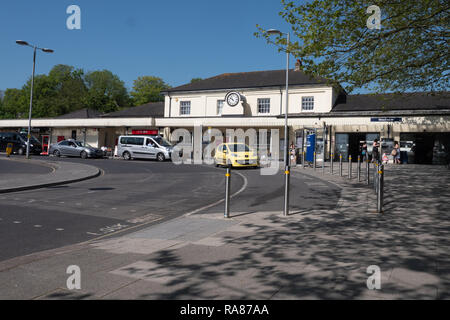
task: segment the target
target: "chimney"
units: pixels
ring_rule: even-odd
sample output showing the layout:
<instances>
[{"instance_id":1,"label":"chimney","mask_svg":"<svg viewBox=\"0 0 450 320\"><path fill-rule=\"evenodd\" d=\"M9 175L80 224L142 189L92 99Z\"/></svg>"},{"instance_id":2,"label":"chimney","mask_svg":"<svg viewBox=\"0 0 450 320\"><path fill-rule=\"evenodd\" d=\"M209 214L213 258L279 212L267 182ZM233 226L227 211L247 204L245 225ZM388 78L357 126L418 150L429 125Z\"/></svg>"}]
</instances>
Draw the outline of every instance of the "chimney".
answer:
<instances>
[{"instance_id":1,"label":"chimney","mask_svg":"<svg viewBox=\"0 0 450 320\"><path fill-rule=\"evenodd\" d=\"M296 64L295 62L295 67L294 71L300 71L302 66L302 64L300 60L301 59L297 59Z\"/></svg>"}]
</instances>

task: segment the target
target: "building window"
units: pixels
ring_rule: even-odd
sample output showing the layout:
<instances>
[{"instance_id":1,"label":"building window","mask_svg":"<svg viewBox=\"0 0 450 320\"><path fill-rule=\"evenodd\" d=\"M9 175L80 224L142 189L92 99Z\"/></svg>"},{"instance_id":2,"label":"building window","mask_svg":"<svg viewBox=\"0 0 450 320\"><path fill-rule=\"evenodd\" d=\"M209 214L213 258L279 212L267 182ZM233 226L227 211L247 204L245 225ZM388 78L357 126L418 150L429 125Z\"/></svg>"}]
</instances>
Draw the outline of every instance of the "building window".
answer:
<instances>
[{"instance_id":1,"label":"building window","mask_svg":"<svg viewBox=\"0 0 450 320\"><path fill-rule=\"evenodd\" d=\"M190 115L191 107L191 102L189 101L181 101L180 104L180 115Z\"/></svg>"},{"instance_id":2,"label":"building window","mask_svg":"<svg viewBox=\"0 0 450 320\"><path fill-rule=\"evenodd\" d=\"M262 114L266 113L270 113L270 99L266 98L262 99L258 99L257 101L258 107L258 113L262 113Z\"/></svg>"},{"instance_id":3,"label":"building window","mask_svg":"<svg viewBox=\"0 0 450 320\"><path fill-rule=\"evenodd\" d=\"M305 111L309 111L314 109L314 98L313 96L310 96L306 97L302 97L302 110Z\"/></svg>"},{"instance_id":4,"label":"building window","mask_svg":"<svg viewBox=\"0 0 450 320\"><path fill-rule=\"evenodd\" d=\"M224 100L217 100L217 115L222 115L223 106L224 104Z\"/></svg>"}]
</instances>

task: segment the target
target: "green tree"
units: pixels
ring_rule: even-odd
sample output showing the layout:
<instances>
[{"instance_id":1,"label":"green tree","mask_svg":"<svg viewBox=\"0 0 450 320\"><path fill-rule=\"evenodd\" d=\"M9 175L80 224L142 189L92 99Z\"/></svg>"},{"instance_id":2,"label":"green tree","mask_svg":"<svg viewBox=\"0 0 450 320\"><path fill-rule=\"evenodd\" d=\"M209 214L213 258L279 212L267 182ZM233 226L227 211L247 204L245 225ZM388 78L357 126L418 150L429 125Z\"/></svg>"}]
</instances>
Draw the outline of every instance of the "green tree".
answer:
<instances>
[{"instance_id":1,"label":"green tree","mask_svg":"<svg viewBox=\"0 0 450 320\"><path fill-rule=\"evenodd\" d=\"M435 90L448 89L449 79L450 3L445 0L418 0L414 1L392 0L313 0L299 4L289 0L282 0L283 10L279 13L291 26L291 32L296 38L288 49L292 54L301 60L303 71L312 75L318 75L342 83L349 92L355 88L372 88L378 91ZM370 5L377 5L381 11L381 29L369 29L366 22L373 13L366 13ZM266 30L257 25L259 31L254 34L282 47L286 48L286 37L280 37L272 40Z\"/></svg>"},{"instance_id":2,"label":"green tree","mask_svg":"<svg viewBox=\"0 0 450 320\"><path fill-rule=\"evenodd\" d=\"M57 65L53 67L48 76L55 91L55 97L54 104L52 107L58 115L59 115L71 112L84 108L88 90L83 80L84 73L82 69L75 69L74 67L66 65Z\"/></svg>"},{"instance_id":3,"label":"green tree","mask_svg":"<svg viewBox=\"0 0 450 320\"><path fill-rule=\"evenodd\" d=\"M138 77L138 79L134 81L133 89L131 92L132 99L135 106L142 105L151 102L155 102L164 101L164 97L161 95L161 91L170 88L161 78L153 76L141 76L143 77Z\"/></svg>"},{"instance_id":4,"label":"green tree","mask_svg":"<svg viewBox=\"0 0 450 320\"><path fill-rule=\"evenodd\" d=\"M190 83L194 83L202 80L204 79L200 78L196 77L198 78L192 78L190 82Z\"/></svg>"},{"instance_id":5,"label":"green tree","mask_svg":"<svg viewBox=\"0 0 450 320\"><path fill-rule=\"evenodd\" d=\"M86 107L98 110L104 112L111 112L116 111L129 105L130 103L130 99L126 88L123 81L120 80L118 76L107 70L100 71L96 71L88 72L84 77L85 83L88 91L84 102Z\"/></svg>"},{"instance_id":6,"label":"green tree","mask_svg":"<svg viewBox=\"0 0 450 320\"><path fill-rule=\"evenodd\" d=\"M29 105L27 103L26 96L22 89L7 89L4 93L0 115L4 119L10 119L23 118L28 115L28 109Z\"/></svg>"}]
</instances>

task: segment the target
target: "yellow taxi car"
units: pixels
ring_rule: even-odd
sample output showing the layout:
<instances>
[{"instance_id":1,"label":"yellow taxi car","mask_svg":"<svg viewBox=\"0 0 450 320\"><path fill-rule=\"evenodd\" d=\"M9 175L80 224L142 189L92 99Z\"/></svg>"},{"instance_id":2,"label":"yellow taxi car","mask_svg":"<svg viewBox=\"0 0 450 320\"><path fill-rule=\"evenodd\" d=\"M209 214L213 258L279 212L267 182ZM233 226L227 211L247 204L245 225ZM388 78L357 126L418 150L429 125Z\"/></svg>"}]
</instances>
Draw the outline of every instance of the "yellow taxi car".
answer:
<instances>
[{"instance_id":1,"label":"yellow taxi car","mask_svg":"<svg viewBox=\"0 0 450 320\"><path fill-rule=\"evenodd\" d=\"M217 166L222 165L230 165L233 167L258 167L259 163L258 158L256 151L251 150L246 144L242 143L222 143L216 148L215 157L215 162Z\"/></svg>"}]
</instances>

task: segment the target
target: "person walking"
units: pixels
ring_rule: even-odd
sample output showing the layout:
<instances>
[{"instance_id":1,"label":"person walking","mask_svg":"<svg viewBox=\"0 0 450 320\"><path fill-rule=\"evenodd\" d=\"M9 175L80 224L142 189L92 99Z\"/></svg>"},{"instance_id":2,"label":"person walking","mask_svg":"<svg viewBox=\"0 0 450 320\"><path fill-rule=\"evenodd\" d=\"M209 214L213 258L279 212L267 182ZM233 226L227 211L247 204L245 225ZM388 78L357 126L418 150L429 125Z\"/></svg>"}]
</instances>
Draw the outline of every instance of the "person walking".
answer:
<instances>
[{"instance_id":1,"label":"person walking","mask_svg":"<svg viewBox=\"0 0 450 320\"><path fill-rule=\"evenodd\" d=\"M291 165L295 165L297 164L296 149L294 143L291 143L289 150L290 152L290 157Z\"/></svg>"},{"instance_id":2,"label":"person walking","mask_svg":"<svg viewBox=\"0 0 450 320\"><path fill-rule=\"evenodd\" d=\"M367 157L368 157L367 150L367 143L365 140L361 146L361 152L360 152L362 157L362 161L366 161Z\"/></svg>"},{"instance_id":3,"label":"person walking","mask_svg":"<svg viewBox=\"0 0 450 320\"><path fill-rule=\"evenodd\" d=\"M393 149L391 154L393 157L395 165L396 164L401 164L400 157L400 149L399 145L397 141L395 141L394 144L394 149Z\"/></svg>"},{"instance_id":4,"label":"person walking","mask_svg":"<svg viewBox=\"0 0 450 320\"><path fill-rule=\"evenodd\" d=\"M373 143L372 156L372 161L375 162L379 162L379 151L380 145L378 141L378 139L375 139Z\"/></svg>"}]
</instances>

